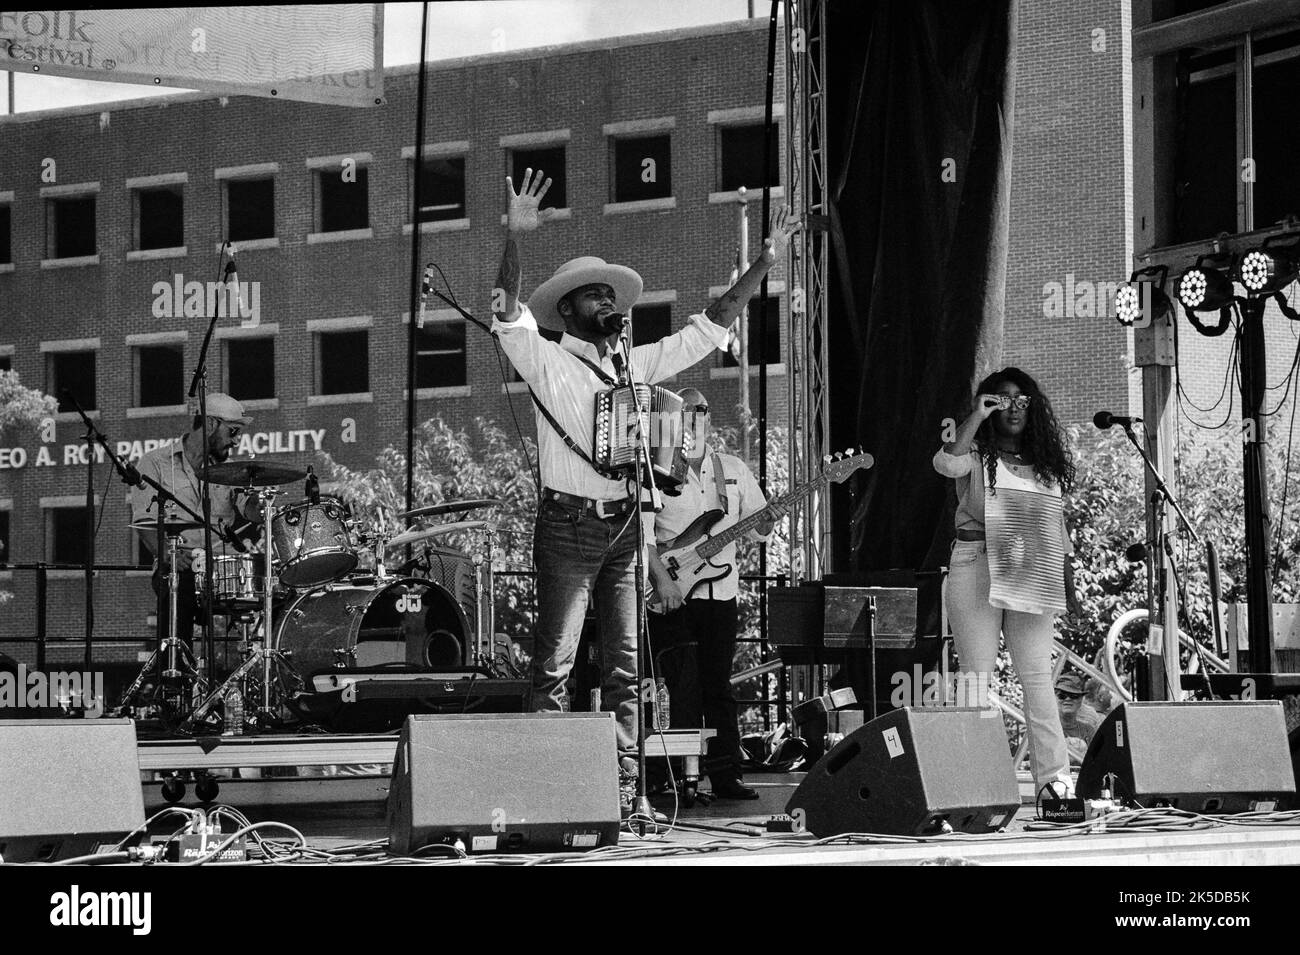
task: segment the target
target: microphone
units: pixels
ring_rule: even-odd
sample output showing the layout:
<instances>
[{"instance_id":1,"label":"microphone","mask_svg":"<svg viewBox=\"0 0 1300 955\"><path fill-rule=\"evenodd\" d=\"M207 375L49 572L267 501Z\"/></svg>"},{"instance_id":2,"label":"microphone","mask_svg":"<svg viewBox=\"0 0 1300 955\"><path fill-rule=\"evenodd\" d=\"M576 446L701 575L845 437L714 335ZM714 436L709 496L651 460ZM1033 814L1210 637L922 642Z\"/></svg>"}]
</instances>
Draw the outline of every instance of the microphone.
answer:
<instances>
[{"instance_id":1,"label":"microphone","mask_svg":"<svg viewBox=\"0 0 1300 955\"><path fill-rule=\"evenodd\" d=\"M1142 422L1143 418L1115 415L1107 411L1099 411L1094 415L1093 424L1100 429L1105 430L1117 424L1123 426L1126 430L1131 429L1133 424Z\"/></svg>"},{"instance_id":2,"label":"microphone","mask_svg":"<svg viewBox=\"0 0 1300 955\"><path fill-rule=\"evenodd\" d=\"M235 304L234 317L242 318L242 302L235 258L236 254L236 247L228 241L227 245L229 257L222 282L233 285Z\"/></svg>"},{"instance_id":3,"label":"microphone","mask_svg":"<svg viewBox=\"0 0 1300 955\"><path fill-rule=\"evenodd\" d=\"M431 263L426 266L422 280L417 321L417 328L422 329L424 325L426 306L428 295L431 289L433 266Z\"/></svg>"},{"instance_id":4,"label":"microphone","mask_svg":"<svg viewBox=\"0 0 1300 955\"><path fill-rule=\"evenodd\" d=\"M627 326L629 319L627 315L619 312L613 312L600 321L601 327L609 334L613 334L621 331Z\"/></svg>"},{"instance_id":5,"label":"microphone","mask_svg":"<svg viewBox=\"0 0 1300 955\"><path fill-rule=\"evenodd\" d=\"M319 505L320 499L319 482L315 474L312 466L309 464L307 469L308 473L305 483L305 493L309 501L313 505Z\"/></svg>"}]
</instances>

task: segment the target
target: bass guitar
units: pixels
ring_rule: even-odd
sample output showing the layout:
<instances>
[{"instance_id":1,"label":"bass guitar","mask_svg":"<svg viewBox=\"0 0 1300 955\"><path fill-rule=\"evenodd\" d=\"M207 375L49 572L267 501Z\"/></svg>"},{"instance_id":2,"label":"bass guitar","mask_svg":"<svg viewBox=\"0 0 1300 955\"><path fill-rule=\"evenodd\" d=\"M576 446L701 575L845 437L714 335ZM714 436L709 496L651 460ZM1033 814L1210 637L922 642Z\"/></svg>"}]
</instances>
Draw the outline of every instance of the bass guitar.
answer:
<instances>
[{"instance_id":1,"label":"bass guitar","mask_svg":"<svg viewBox=\"0 0 1300 955\"><path fill-rule=\"evenodd\" d=\"M813 491L832 483L841 483L854 473L872 467L875 459L866 451L855 453L851 450L827 458L821 474L817 479L798 486L771 502L767 506L715 535L710 533L711 529L724 515L720 509L709 510L696 519L680 534L672 540L656 546L657 553L667 572L688 599L706 584L726 577L732 570L732 564L716 562L712 559L730 544L761 525L779 519L799 500ZM652 586L647 606L653 612L662 613L667 610L661 598Z\"/></svg>"}]
</instances>

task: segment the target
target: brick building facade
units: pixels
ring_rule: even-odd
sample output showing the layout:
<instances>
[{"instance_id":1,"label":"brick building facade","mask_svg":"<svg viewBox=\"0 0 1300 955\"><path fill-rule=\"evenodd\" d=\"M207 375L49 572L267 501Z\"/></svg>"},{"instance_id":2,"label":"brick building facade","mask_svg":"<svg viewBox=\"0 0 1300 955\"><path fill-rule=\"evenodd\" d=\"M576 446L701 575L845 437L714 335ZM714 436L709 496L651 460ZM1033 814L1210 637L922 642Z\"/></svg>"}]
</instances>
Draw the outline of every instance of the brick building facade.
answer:
<instances>
[{"instance_id":1,"label":"brick building facade","mask_svg":"<svg viewBox=\"0 0 1300 955\"><path fill-rule=\"evenodd\" d=\"M230 233L236 240L240 282L248 282L245 318L221 317L209 359L209 387L243 397L256 420L239 451L304 466L324 449L348 467L365 468L385 446L403 447L416 81L414 66L388 71L386 108L358 109L192 94L0 118L0 203L7 212L10 254L0 269L0 362L51 393L72 386L112 441L133 443L172 438L189 426L183 389L198 358L207 320L184 307L193 283L214 281L219 243ZM652 339L681 326L727 284L738 244L737 185L758 186L766 48L765 23L746 22L434 63L428 75L426 210L421 215L422 259L439 264L459 302L486 320L503 236L504 178L514 165L562 162L548 203L564 210L524 247L526 293L570 257L591 253L636 267L645 279L636 337ZM56 561L80 550L78 539L87 468L74 463L81 430L76 414L60 413L53 434L7 435L0 453L0 490L10 562ZM510 401L530 434L533 417L526 391L501 379L490 338L432 299L419 348L418 414L470 429L479 414L506 424ZM97 580L96 639L151 638L153 603L146 573L105 571ZM58 571L49 582L50 665L82 655L82 582L77 571ZM138 560L122 486L103 464L95 472L104 505L96 557L103 564ZM0 609L0 651L25 658L31 646L4 642L33 635L36 597L31 573L10 570L0 584L16 596ZM736 423L737 370L721 354L677 376L674 387L698 386L723 410L719 425ZM785 421L785 380L780 355L770 354L769 419ZM784 322L783 275L770 281L772 333ZM140 644L104 645L95 659L135 659ZM751 257L761 238L756 202L749 218ZM784 133L784 107L777 103L776 126Z\"/></svg>"}]
</instances>

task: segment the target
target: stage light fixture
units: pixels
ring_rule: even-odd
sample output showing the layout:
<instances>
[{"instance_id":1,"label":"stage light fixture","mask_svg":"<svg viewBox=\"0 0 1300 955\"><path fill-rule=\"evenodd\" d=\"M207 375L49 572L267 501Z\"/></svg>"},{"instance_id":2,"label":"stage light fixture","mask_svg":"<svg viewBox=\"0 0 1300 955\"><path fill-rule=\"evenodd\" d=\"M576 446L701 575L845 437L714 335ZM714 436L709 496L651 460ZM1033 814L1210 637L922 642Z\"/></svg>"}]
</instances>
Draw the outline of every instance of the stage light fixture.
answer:
<instances>
[{"instance_id":1,"label":"stage light fixture","mask_svg":"<svg viewBox=\"0 0 1300 955\"><path fill-rule=\"evenodd\" d=\"M1180 280L1178 296L1184 307L1194 310L1216 311L1231 303L1234 296L1231 280L1220 269L1204 268L1198 266L1187 271Z\"/></svg>"},{"instance_id":2,"label":"stage light fixture","mask_svg":"<svg viewBox=\"0 0 1300 955\"><path fill-rule=\"evenodd\" d=\"M1264 241L1260 248L1247 252L1241 261L1238 271L1238 279L1251 295L1266 295L1281 291L1297 278L1297 248L1300 244L1300 236L1289 233L1270 237Z\"/></svg>"},{"instance_id":3,"label":"stage light fixture","mask_svg":"<svg viewBox=\"0 0 1300 955\"><path fill-rule=\"evenodd\" d=\"M1149 308L1149 314L1140 327L1144 327L1152 321L1167 316L1172 310L1172 304L1164 291L1167 274L1167 266L1149 266L1133 273L1128 283L1118 288L1115 298L1116 319L1122 325L1130 327L1144 318L1144 308Z\"/></svg>"},{"instance_id":4,"label":"stage light fixture","mask_svg":"<svg viewBox=\"0 0 1300 955\"><path fill-rule=\"evenodd\" d=\"M1234 271L1235 260L1229 253L1213 253L1198 257L1193 265L1180 277L1177 295L1188 321L1200 332L1208 336L1216 336L1224 333L1230 325L1233 307L1239 300L1235 293L1231 276ZM1219 312L1219 322L1213 326L1207 325L1197 317L1197 312Z\"/></svg>"}]
</instances>

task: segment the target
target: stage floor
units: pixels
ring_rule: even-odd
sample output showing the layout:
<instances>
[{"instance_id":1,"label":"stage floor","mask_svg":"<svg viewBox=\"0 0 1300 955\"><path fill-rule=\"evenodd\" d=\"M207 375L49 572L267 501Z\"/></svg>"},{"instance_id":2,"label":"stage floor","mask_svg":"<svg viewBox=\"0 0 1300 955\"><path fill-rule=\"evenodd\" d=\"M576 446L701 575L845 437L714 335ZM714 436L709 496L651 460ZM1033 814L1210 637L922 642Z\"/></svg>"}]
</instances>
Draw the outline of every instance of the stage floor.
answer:
<instances>
[{"instance_id":1,"label":"stage floor","mask_svg":"<svg viewBox=\"0 0 1300 955\"><path fill-rule=\"evenodd\" d=\"M1300 865L1300 826L1263 826L1211 825L1187 831L1110 830L1079 833L1027 829L1033 820L1032 787L1026 774L1021 774L1022 807L1005 832L983 836L957 835L922 839L847 837L822 841L806 836L768 834L761 828L769 817L782 811L802 774L770 775L751 774L745 781L759 791L760 799L746 802L720 801L678 810L675 828L639 836L624 828L619 845L584 854L510 856L509 862L575 862L580 864L771 865L1024 865L1225 866ZM314 849L335 851L359 844L386 841L385 805L387 778L372 776L335 776L306 779L221 780L221 802L238 806L253 822L274 820L299 828ZM670 794L651 797L656 808L672 818L675 808ZM146 787L147 806L157 806L157 787ZM469 863L485 863L505 857L471 856ZM155 835L174 828L174 824L154 829Z\"/></svg>"}]
</instances>

